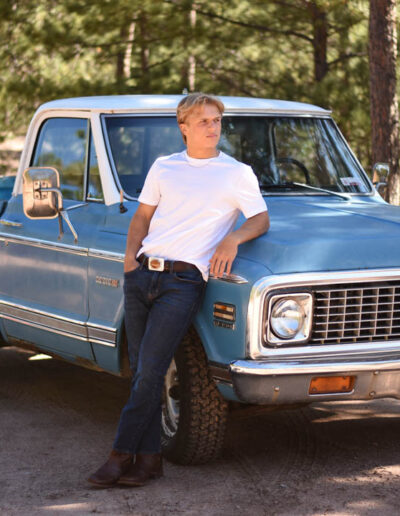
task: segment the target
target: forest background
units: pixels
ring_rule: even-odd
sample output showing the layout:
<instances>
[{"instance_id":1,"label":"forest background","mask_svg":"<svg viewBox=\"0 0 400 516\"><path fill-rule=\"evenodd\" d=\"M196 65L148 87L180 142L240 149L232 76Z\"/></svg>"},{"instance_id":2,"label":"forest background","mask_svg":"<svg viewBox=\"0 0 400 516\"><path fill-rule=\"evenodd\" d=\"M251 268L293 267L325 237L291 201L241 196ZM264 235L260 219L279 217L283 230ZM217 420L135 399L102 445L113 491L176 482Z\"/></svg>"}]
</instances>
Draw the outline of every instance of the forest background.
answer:
<instances>
[{"instance_id":1,"label":"forest background","mask_svg":"<svg viewBox=\"0 0 400 516\"><path fill-rule=\"evenodd\" d=\"M372 166L370 101L370 78L368 54L370 0L229 0L67 0L0 0L0 140L24 134L34 110L43 102L56 98L87 95L160 93L176 94L185 91L203 91L217 94L273 98L308 102L333 110L334 118L369 174Z\"/></svg>"}]
</instances>

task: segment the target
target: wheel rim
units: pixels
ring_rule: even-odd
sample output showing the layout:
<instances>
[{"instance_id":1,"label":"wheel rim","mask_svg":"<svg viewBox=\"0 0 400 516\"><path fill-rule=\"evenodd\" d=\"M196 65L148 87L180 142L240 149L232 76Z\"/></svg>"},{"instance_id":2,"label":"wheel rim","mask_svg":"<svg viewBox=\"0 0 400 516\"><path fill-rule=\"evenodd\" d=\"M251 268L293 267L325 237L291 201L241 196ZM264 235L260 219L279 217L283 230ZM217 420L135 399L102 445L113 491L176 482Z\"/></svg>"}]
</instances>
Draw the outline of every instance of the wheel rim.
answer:
<instances>
[{"instance_id":1,"label":"wheel rim","mask_svg":"<svg viewBox=\"0 0 400 516\"><path fill-rule=\"evenodd\" d=\"M173 437L176 433L178 429L180 407L179 394L179 384L176 364L174 359L173 359L167 372L165 377L163 398L162 415L162 426L164 434L169 437Z\"/></svg>"}]
</instances>

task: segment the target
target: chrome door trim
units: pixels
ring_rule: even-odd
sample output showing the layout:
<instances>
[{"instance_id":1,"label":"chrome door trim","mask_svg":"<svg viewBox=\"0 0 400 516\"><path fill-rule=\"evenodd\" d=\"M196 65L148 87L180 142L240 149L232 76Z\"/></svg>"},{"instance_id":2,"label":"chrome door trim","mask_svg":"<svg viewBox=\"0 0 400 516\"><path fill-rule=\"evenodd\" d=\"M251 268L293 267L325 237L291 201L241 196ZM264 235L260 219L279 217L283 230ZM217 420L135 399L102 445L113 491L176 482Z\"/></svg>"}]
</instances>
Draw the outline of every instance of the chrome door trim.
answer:
<instances>
[{"instance_id":1,"label":"chrome door trim","mask_svg":"<svg viewBox=\"0 0 400 516\"><path fill-rule=\"evenodd\" d=\"M81 203L67 207L66 210L67 211L69 211L82 207L86 206L90 203L86 202L83 202Z\"/></svg>"},{"instance_id":2,"label":"chrome door trim","mask_svg":"<svg viewBox=\"0 0 400 516\"><path fill-rule=\"evenodd\" d=\"M41 324L28 321L22 319L17 317L5 315L0 311L0 318L28 326L53 333L71 338L82 341L88 342L87 338L79 335L64 331L55 329L54 328L50 328Z\"/></svg>"},{"instance_id":3,"label":"chrome door trim","mask_svg":"<svg viewBox=\"0 0 400 516\"><path fill-rule=\"evenodd\" d=\"M0 305L0 315L5 318L11 317L15 320L24 321L36 327L52 328L58 331L62 331L71 334L87 339L87 334L86 330L80 321L69 320L66 318L60 318L46 314L45 312L28 309L24 307L2 301Z\"/></svg>"},{"instance_id":4,"label":"chrome door trim","mask_svg":"<svg viewBox=\"0 0 400 516\"><path fill-rule=\"evenodd\" d=\"M120 253L103 250L90 248L88 251L88 256L92 258L96 258L114 261L121 262L123 263L125 258L125 254L124 253Z\"/></svg>"},{"instance_id":5,"label":"chrome door trim","mask_svg":"<svg viewBox=\"0 0 400 516\"><path fill-rule=\"evenodd\" d=\"M13 221L5 219L1 218L3 219L0 219L0 224L5 225L3 226L14 227L22 227L23 225L21 222Z\"/></svg>"},{"instance_id":6,"label":"chrome door trim","mask_svg":"<svg viewBox=\"0 0 400 516\"><path fill-rule=\"evenodd\" d=\"M12 243L36 247L44 249L90 257L120 262L123 263L125 257L124 253L113 252L105 250L88 248L44 240L31 237L12 235L0 232L0 242L3 242L7 244Z\"/></svg>"},{"instance_id":7,"label":"chrome door trim","mask_svg":"<svg viewBox=\"0 0 400 516\"><path fill-rule=\"evenodd\" d=\"M358 283L367 281L400 280L400 269L396 268L376 270L354 270L327 272L298 273L283 275L274 275L263 277L254 283L250 295L247 316L246 349L247 356L252 359L266 359L281 358L287 360L304 356L331 356L347 354L357 354L363 351L377 352L394 348L400 349L400 340L383 342L327 345L295 345L285 348L265 348L262 342L264 301L268 293L272 290L283 288L303 287L335 283Z\"/></svg>"},{"instance_id":8,"label":"chrome door trim","mask_svg":"<svg viewBox=\"0 0 400 516\"><path fill-rule=\"evenodd\" d=\"M87 342L99 344L112 347L116 347L117 335L117 328L94 324L81 321L56 314L34 309L20 304L4 300L0 300L0 318L6 319L36 328L65 336Z\"/></svg>"},{"instance_id":9,"label":"chrome door trim","mask_svg":"<svg viewBox=\"0 0 400 516\"><path fill-rule=\"evenodd\" d=\"M31 246L54 251L63 252L84 256L88 256L88 249L83 247L70 245L61 243L38 239L36 238L23 236L11 235L4 233L0 233L0 241L4 241L7 246L10 243L12 243Z\"/></svg>"}]
</instances>

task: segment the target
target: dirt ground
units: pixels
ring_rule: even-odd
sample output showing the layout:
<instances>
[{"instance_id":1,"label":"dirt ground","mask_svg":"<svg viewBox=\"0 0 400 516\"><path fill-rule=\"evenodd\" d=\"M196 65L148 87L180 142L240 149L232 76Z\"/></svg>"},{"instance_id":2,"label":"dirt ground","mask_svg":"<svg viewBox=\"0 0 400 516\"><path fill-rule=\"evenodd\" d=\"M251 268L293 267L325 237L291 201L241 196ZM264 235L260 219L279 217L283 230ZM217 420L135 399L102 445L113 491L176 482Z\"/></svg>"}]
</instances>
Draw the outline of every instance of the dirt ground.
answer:
<instances>
[{"instance_id":1,"label":"dirt ground","mask_svg":"<svg viewBox=\"0 0 400 516\"><path fill-rule=\"evenodd\" d=\"M394 400L381 400L365 403L344 402L336 403L321 403L302 409L249 416L246 412L232 416L222 458L213 464L189 467L165 463L165 477L142 488L114 488L102 490L90 487L86 482L87 476L103 462L110 448L119 413L127 395L128 382L108 375L87 370L54 359L32 360L35 355L12 348L2 348L0 355L0 515L83 515L95 513L110 515L263 515L391 515L400 513L400 403Z\"/></svg>"}]
</instances>

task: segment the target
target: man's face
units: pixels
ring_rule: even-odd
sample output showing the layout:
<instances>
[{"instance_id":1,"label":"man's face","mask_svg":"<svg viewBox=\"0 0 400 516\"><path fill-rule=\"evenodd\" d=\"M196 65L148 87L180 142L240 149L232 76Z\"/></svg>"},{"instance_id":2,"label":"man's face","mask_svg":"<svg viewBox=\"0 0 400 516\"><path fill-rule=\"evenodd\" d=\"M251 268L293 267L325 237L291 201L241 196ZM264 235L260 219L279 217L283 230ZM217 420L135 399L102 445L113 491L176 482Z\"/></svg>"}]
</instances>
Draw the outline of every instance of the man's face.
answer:
<instances>
[{"instance_id":1,"label":"man's face","mask_svg":"<svg viewBox=\"0 0 400 516\"><path fill-rule=\"evenodd\" d=\"M212 104L206 104L192 111L186 119L184 123L180 124L181 131L186 137L188 147L205 148L216 148L220 138L221 130L221 114L216 106Z\"/></svg>"}]
</instances>

